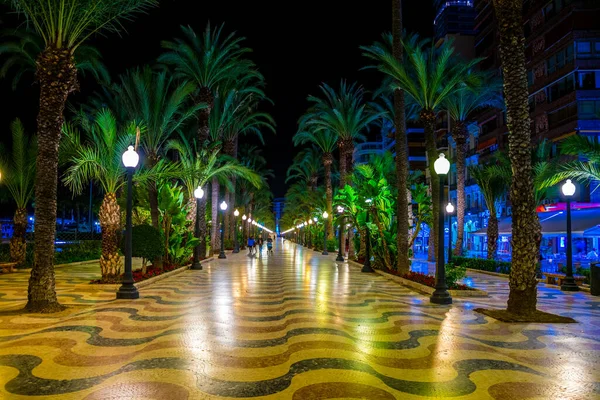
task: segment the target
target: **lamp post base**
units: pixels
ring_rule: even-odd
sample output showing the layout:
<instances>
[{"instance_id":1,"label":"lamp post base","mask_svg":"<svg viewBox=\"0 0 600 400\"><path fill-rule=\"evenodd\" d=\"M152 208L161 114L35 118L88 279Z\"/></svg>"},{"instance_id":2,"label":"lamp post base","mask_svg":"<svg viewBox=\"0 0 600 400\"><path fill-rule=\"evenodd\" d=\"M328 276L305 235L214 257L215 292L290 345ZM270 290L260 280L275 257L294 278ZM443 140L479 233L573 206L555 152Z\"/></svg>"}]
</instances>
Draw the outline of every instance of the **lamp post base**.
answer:
<instances>
[{"instance_id":1,"label":"lamp post base","mask_svg":"<svg viewBox=\"0 0 600 400\"><path fill-rule=\"evenodd\" d=\"M202 270L203 268L203 267L199 261L195 261L191 266L190 269L193 270Z\"/></svg>"},{"instance_id":2,"label":"lamp post base","mask_svg":"<svg viewBox=\"0 0 600 400\"><path fill-rule=\"evenodd\" d=\"M336 261L343 262L345 261L342 255L340 254L339 253L336 259Z\"/></svg>"},{"instance_id":3,"label":"lamp post base","mask_svg":"<svg viewBox=\"0 0 600 400\"><path fill-rule=\"evenodd\" d=\"M572 277L566 277L561 286L561 290L564 291L574 292L579 291L579 288Z\"/></svg>"},{"instance_id":4,"label":"lamp post base","mask_svg":"<svg viewBox=\"0 0 600 400\"><path fill-rule=\"evenodd\" d=\"M116 294L116 298L119 299L138 299L139 297L139 293L136 287L132 284L123 284L119 289Z\"/></svg>"},{"instance_id":5,"label":"lamp post base","mask_svg":"<svg viewBox=\"0 0 600 400\"><path fill-rule=\"evenodd\" d=\"M361 270L361 272L370 273L375 272L373 268L371 266L370 260L366 260L364 265L363 266Z\"/></svg>"},{"instance_id":6,"label":"lamp post base","mask_svg":"<svg viewBox=\"0 0 600 400\"><path fill-rule=\"evenodd\" d=\"M446 289L441 289L437 288L431 296L430 298L430 302L436 304L447 305L452 304L452 298L449 293Z\"/></svg>"},{"instance_id":7,"label":"lamp post base","mask_svg":"<svg viewBox=\"0 0 600 400\"><path fill-rule=\"evenodd\" d=\"M322 252L322 255L328 255L329 254L326 250Z\"/></svg>"},{"instance_id":8,"label":"lamp post base","mask_svg":"<svg viewBox=\"0 0 600 400\"><path fill-rule=\"evenodd\" d=\"M238 248L233 248L235 249L231 252L235 254L236 254L240 252L240 249Z\"/></svg>"},{"instance_id":9,"label":"lamp post base","mask_svg":"<svg viewBox=\"0 0 600 400\"><path fill-rule=\"evenodd\" d=\"M227 258L225 253L222 251L221 251L218 257L218 259L225 259Z\"/></svg>"}]
</instances>

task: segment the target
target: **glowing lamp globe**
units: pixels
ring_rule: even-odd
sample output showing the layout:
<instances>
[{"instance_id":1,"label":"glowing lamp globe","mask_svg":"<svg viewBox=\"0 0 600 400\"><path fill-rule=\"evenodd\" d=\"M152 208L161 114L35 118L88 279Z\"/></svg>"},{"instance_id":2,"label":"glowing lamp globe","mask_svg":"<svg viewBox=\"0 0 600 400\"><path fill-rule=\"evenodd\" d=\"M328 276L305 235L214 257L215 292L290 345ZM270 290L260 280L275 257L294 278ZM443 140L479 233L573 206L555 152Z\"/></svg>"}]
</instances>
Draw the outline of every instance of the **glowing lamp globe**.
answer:
<instances>
[{"instance_id":1,"label":"glowing lamp globe","mask_svg":"<svg viewBox=\"0 0 600 400\"><path fill-rule=\"evenodd\" d=\"M344 212L344 208L342 206L338 206L337 209L338 213L342 213Z\"/></svg>"},{"instance_id":2,"label":"glowing lamp globe","mask_svg":"<svg viewBox=\"0 0 600 400\"><path fill-rule=\"evenodd\" d=\"M239 211L236 209L234 212L234 216L237 217L239 216Z\"/></svg>"},{"instance_id":3,"label":"glowing lamp globe","mask_svg":"<svg viewBox=\"0 0 600 400\"><path fill-rule=\"evenodd\" d=\"M204 193L203 189L199 186L194 190L194 197L197 199L202 199L204 195Z\"/></svg>"},{"instance_id":4,"label":"glowing lamp globe","mask_svg":"<svg viewBox=\"0 0 600 400\"><path fill-rule=\"evenodd\" d=\"M322 215L324 219L326 219L330 216L329 215L325 210Z\"/></svg>"},{"instance_id":5,"label":"glowing lamp globe","mask_svg":"<svg viewBox=\"0 0 600 400\"><path fill-rule=\"evenodd\" d=\"M562 187L562 192L564 195L565 196L570 197L574 195L576 190L576 188L575 186L570 179L567 179L565 184Z\"/></svg>"},{"instance_id":6,"label":"glowing lamp globe","mask_svg":"<svg viewBox=\"0 0 600 400\"><path fill-rule=\"evenodd\" d=\"M220 209L223 211L227 210L228 205L227 204L224 200L220 205Z\"/></svg>"},{"instance_id":7,"label":"glowing lamp globe","mask_svg":"<svg viewBox=\"0 0 600 400\"><path fill-rule=\"evenodd\" d=\"M308 220L308 224L312 225L313 221L314 220L310 219Z\"/></svg>"},{"instance_id":8,"label":"glowing lamp globe","mask_svg":"<svg viewBox=\"0 0 600 400\"><path fill-rule=\"evenodd\" d=\"M123 153L122 157L122 161L125 167L131 168L135 168L138 164L139 160L139 156L136 151L135 151L133 146L129 146L127 151Z\"/></svg>"},{"instance_id":9,"label":"glowing lamp globe","mask_svg":"<svg viewBox=\"0 0 600 400\"><path fill-rule=\"evenodd\" d=\"M435 172L439 175L447 175L450 169L450 162L448 161L443 153L440 153L439 158L435 161L434 166Z\"/></svg>"},{"instance_id":10,"label":"glowing lamp globe","mask_svg":"<svg viewBox=\"0 0 600 400\"><path fill-rule=\"evenodd\" d=\"M319 218L315 217L313 219L315 223L319 220L317 219Z\"/></svg>"},{"instance_id":11,"label":"glowing lamp globe","mask_svg":"<svg viewBox=\"0 0 600 400\"><path fill-rule=\"evenodd\" d=\"M455 208L454 207L452 204L452 203L449 202L447 206L446 205L446 210L449 214L453 213Z\"/></svg>"},{"instance_id":12,"label":"glowing lamp globe","mask_svg":"<svg viewBox=\"0 0 600 400\"><path fill-rule=\"evenodd\" d=\"M242 217L242 218L245 222L247 220L247 216L244 214Z\"/></svg>"}]
</instances>

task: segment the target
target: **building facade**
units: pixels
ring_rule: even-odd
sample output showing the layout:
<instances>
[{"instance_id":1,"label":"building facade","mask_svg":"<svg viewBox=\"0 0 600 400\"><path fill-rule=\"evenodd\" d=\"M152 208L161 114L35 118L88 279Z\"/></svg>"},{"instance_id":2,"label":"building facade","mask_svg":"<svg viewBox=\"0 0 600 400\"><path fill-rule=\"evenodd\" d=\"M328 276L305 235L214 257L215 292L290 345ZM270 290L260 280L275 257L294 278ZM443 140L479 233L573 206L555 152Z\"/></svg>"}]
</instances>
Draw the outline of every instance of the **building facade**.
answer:
<instances>
[{"instance_id":1,"label":"building facade","mask_svg":"<svg viewBox=\"0 0 600 400\"><path fill-rule=\"evenodd\" d=\"M285 207L285 198L275 198L273 201L273 211L275 219L275 232L278 236L281 231L280 228L280 221L284 211Z\"/></svg>"}]
</instances>

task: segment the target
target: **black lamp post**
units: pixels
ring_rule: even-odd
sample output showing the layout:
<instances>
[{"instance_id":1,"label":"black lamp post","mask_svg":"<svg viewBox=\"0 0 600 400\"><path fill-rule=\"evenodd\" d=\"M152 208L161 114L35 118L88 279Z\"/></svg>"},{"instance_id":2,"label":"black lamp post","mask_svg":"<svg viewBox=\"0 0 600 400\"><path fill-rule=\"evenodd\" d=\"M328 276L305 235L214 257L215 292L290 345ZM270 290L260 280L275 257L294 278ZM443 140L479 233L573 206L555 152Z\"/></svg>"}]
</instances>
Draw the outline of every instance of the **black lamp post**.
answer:
<instances>
[{"instance_id":1,"label":"black lamp post","mask_svg":"<svg viewBox=\"0 0 600 400\"><path fill-rule=\"evenodd\" d=\"M225 259L227 258L224 251L224 218L225 210L226 212L228 206L226 202L224 200L220 205L220 209L222 210L221 221L221 236L220 234L221 239L220 248L220 252L218 258L221 259Z\"/></svg>"},{"instance_id":2,"label":"black lamp post","mask_svg":"<svg viewBox=\"0 0 600 400\"><path fill-rule=\"evenodd\" d=\"M563 194L566 198L567 239L567 246L566 275L561 288L562 291L579 291L579 288L575 282L573 275L572 256L572 234L571 211L571 199L575 193L575 185L569 179L562 187Z\"/></svg>"},{"instance_id":3,"label":"black lamp post","mask_svg":"<svg viewBox=\"0 0 600 400\"><path fill-rule=\"evenodd\" d=\"M239 248L238 235L237 222L237 218L239 215L239 211L236 209L234 212L234 248L233 253L239 253L240 249Z\"/></svg>"},{"instance_id":4,"label":"black lamp post","mask_svg":"<svg viewBox=\"0 0 600 400\"><path fill-rule=\"evenodd\" d=\"M365 201L368 206L366 214L366 220L365 235L366 233L365 242L365 256L366 258L363 266L360 272L374 272L374 271L371 265L371 250L370 235L370 231L368 227L369 219L370 206L372 202L372 199L366 199Z\"/></svg>"},{"instance_id":5,"label":"black lamp post","mask_svg":"<svg viewBox=\"0 0 600 400\"><path fill-rule=\"evenodd\" d=\"M246 231L247 227L246 226L246 222L248 217L244 214L242 217L242 237L243 241L242 244L242 248L246 248L245 247L247 243L247 238Z\"/></svg>"},{"instance_id":6,"label":"black lamp post","mask_svg":"<svg viewBox=\"0 0 600 400\"><path fill-rule=\"evenodd\" d=\"M200 208L201 200L204 195L204 191L199 185L194 192L194 196L196 199L196 212L195 233L195 237L201 240L204 240L200 236L200 217L201 219ZM194 249L193 261L192 265L190 269L195 270L202 270L201 260L202 256L200 252L201 245L199 243Z\"/></svg>"},{"instance_id":7,"label":"black lamp post","mask_svg":"<svg viewBox=\"0 0 600 400\"><path fill-rule=\"evenodd\" d=\"M324 237L324 248L322 254L323 255L328 255L327 246L327 220L329 216L329 215L325 210L322 215L323 217Z\"/></svg>"},{"instance_id":8,"label":"black lamp post","mask_svg":"<svg viewBox=\"0 0 600 400\"><path fill-rule=\"evenodd\" d=\"M441 304L452 304L452 299L447 289L444 258L444 215L443 211L444 197L444 177L448 174L450 167L450 162L446 159L444 154L442 152L434 164L434 168L439 177L440 182L439 186L440 190L439 199L438 224L437 230L438 234L438 241L436 263L436 279L435 290L430 299L430 303Z\"/></svg>"},{"instance_id":9,"label":"black lamp post","mask_svg":"<svg viewBox=\"0 0 600 400\"><path fill-rule=\"evenodd\" d=\"M449 231L448 252L448 263L450 263L452 259L452 223L451 218L454 211L454 207L449 201L446 207L446 211L448 216Z\"/></svg>"},{"instance_id":10,"label":"black lamp post","mask_svg":"<svg viewBox=\"0 0 600 400\"><path fill-rule=\"evenodd\" d=\"M308 228L308 246L306 247L311 248L312 246L312 226L313 220L309 218L308 223L309 227Z\"/></svg>"},{"instance_id":11,"label":"black lamp post","mask_svg":"<svg viewBox=\"0 0 600 400\"><path fill-rule=\"evenodd\" d=\"M336 261L343 262L345 261L343 256L342 245L342 240L343 220L339 227L338 235L339 243L338 255L337 256ZM338 206L337 209L339 215L340 213L340 215L344 212L344 208L342 206Z\"/></svg>"},{"instance_id":12,"label":"black lamp post","mask_svg":"<svg viewBox=\"0 0 600 400\"><path fill-rule=\"evenodd\" d=\"M135 286L132 271L132 179L134 171L139 161L139 156L135 151L133 146L129 146L127 151L122 156L122 160L127 172L127 190L126 213L125 253L125 269L122 284L118 290L116 296L117 299L135 299L139 298L139 292Z\"/></svg>"}]
</instances>

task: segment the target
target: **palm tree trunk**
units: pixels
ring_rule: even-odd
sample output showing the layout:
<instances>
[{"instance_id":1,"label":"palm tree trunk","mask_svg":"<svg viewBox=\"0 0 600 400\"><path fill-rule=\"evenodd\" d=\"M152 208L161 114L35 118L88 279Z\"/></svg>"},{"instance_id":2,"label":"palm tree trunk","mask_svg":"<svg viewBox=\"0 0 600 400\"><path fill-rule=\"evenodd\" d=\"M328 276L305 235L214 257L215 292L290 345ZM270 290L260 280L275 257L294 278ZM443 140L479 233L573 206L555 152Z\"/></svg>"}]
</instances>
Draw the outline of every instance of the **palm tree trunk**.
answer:
<instances>
[{"instance_id":1,"label":"palm tree trunk","mask_svg":"<svg viewBox=\"0 0 600 400\"><path fill-rule=\"evenodd\" d=\"M399 272L403 274L408 272L410 267L408 241L409 243L409 217L407 212L408 206L407 197L402 195L403 191L408 187L408 146L406 134L405 117L405 107L404 92L398 89L394 91L394 117L395 135L396 165L396 175L398 192L397 207L397 244L398 254L396 267ZM403 50L401 42L402 28L402 0L392 0L392 20L393 24L392 28L393 44L392 49L394 58L401 63L403 58Z\"/></svg>"},{"instance_id":2,"label":"palm tree trunk","mask_svg":"<svg viewBox=\"0 0 600 400\"><path fill-rule=\"evenodd\" d=\"M24 267L26 263L26 241L27 219L27 211L25 207L16 209L13 220L14 222L14 226L13 235L10 241L10 249L11 261L16 262L16 267Z\"/></svg>"},{"instance_id":3,"label":"palm tree trunk","mask_svg":"<svg viewBox=\"0 0 600 400\"><path fill-rule=\"evenodd\" d=\"M148 182L148 198L150 210L152 226L157 229L161 230L159 218L158 197L158 189L155 181ZM146 161L148 168L154 167L158 162L158 156L155 154L148 154ZM156 259L152 260L153 266L162 269L163 263L163 257L157 257ZM168 249L165 247L165 258L168 253Z\"/></svg>"},{"instance_id":4,"label":"palm tree trunk","mask_svg":"<svg viewBox=\"0 0 600 400\"><path fill-rule=\"evenodd\" d=\"M338 144L340 152L339 166L340 172L340 188L344 188L346 184L348 179L347 170L347 162L346 151L347 153L346 145L344 141L340 140ZM345 253L344 247L346 239L346 232L344 228L345 227L346 219L341 220L341 228L339 232L341 237L341 241L342 245L341 254Z\"/></svg>"},{"instance_id":5,"label":"palm tree trunk","mask_svg":"<svg viewBox=\"0 0 600 400\"><path fill-rule=\"evenodd\" d=\"M429 242L429 252L428 257L429 261L434 261L438 242L437 231L438 227L436 225L438 219L440 195L439 188L439 177L435 171L434 167L434 163L438 156L435 134L435 120L436 116L433 110L423 109L420 114L420 118L424 126L426 151L428 160L428 165L430 176L430 184L432 203L432 223L430 227Z\"/></svg>"},{"instance_id":6,"label":"palm tree trunk","mask_svg":"<svg viewBox=\"0 0 600 400\"><path fill-rule=\"evenodd\" d=\"M333 238L332 224L331 222L333 218L332 212L333 192L331 178L331 167L333 160L332 154L323 154L323 160L325 172L326 188L326 206L329 217L326 222L325 227L325 232L328 239Z\"/></svg>"},{"instance_id":7,"label":"palm tree trunk","mask_svg":"<svg viewBox=\"0 0 600 400\"><path fill-rule=\"evenodd\" d=\"M54 244L56 229L56 216L58 176L58 151L64 118L63 113L66 101L70 93L77 89L77 72L72 54L67 50L48 47L37 58L37 76L40 86L40 107L38 115L38 151L36 163L35 197L36 201L35 216L35 260L29 280L27 310L33 312L55 312L63 309L56 298L54 268Z\"/></svg>"},{"instance_id":8,"label":"palm tree trunk","mask_svg":"<svg viewBox=\"0 0 600 400\"><path fill-rule=\"evenodd\" d=\"M115 193L107 193L102 202L99 213L99 219L102 232L102 253L100 259L100 265L103 282L118 282L122 273L121 259L118 253L118 238L117 234L119 229L120 221L120 210Z\"/></svg>"},{"instance_id":9,"label":"palm tree trunk","mask_svg":"<svg viewBox=\"0 0 600 400\"><path fill-rule=\"evenodd\" d=\"M490 210L490 216L488 220L487 233L487 259L496 259L497 253L497 246L499 233L498 226L498 221L495 210Z\"/></svg>"},{"instance_id":10,"label":"palm tree trunk","mask_svg":"<svg viewBox=\"0 0 600 400\"><path fill-rule=\"evenodd\" d=\"M462 253L464 233L464 220L466 203L465 198L466 160L466 148L467 130L464 121L456 121L451 135L456 144L456 163L457 185L457 205L456 209L457 213L457 239L453 254L459 257Z\"/></svg>"},{"instance_id":11,"label":"palm tree trunk","mask_svg":"<svg viewBox=\"0 0 600 400\"><path fill-rule=\"evenodd\" d=\"M494 0L500 38L500 52L502 67L508 131L509 151L513 175L510 194L513 211L512 222L512 262L509 282L510 292L506 311L518 314L528 314L536 311L537 295L537 286L536 274L541 238L541 226L535 210L535 200L532 173L530 123L528 108L528 94L527 73L525 61L525 40L523 28L523 0Z\"/></svg>"},{"instance_id":12,"label":"palm tree trunk","mask_svg":"<svg viewBox=\"0 0 600 400\"><path fill-rule=\"evenodd\" d=\"M214 104L214 97L210 89L206 87L201 87L199 91L198 99L198 103L203 103L207 105L207 107L198 111L197 117L198 125L198 132L197 132L199 144L203 146L205 141L209 140L210 136L209 120L210 114Z\"/></svg>"},{"instance_id":13,"label":"palm tree trunk","mask_svg":"<svg viewBox=\"0 0 600 400\"><path fill-rule=\"evenodd\" d=\"M233 222L232 213L235 206L235 177L231 178L233 188L231 192L228 188L226 194L226 201L228 205L228 211L225 215L225 237L228 239L233 240ZM237 137L230 141L226 141L224 145L224 153L235 159L236 153Z\"/></svg>"},{"instance_id":14,"label":"palm tree trunk","mask_svg":"<svg viewBox=\"0 0 600 400\"><path fill-rule=\"evenodd\" d=\"M211 249L213 254L219 251L220 245L219 225L218 212L219 208L218 207L219 203L220 187L217 178L213 178L211 185L212 194L211 205L212 209L211 230Z\"/></svg>"},{"instance_id":15,"label":"palm tree trunk","mask_svg":"<svg viewBox=\"0 0 600 400\"><path fill-rule=\"evenodd\" d=\"M200 220L199 223L200 240L199 249L202 260L207 256L207 250L206 246L207 240L207 233L206 212L208 199L207 196L203 196L199 203L200 207L198 216L199 215Z\"/></svg>"}]
</instances>

